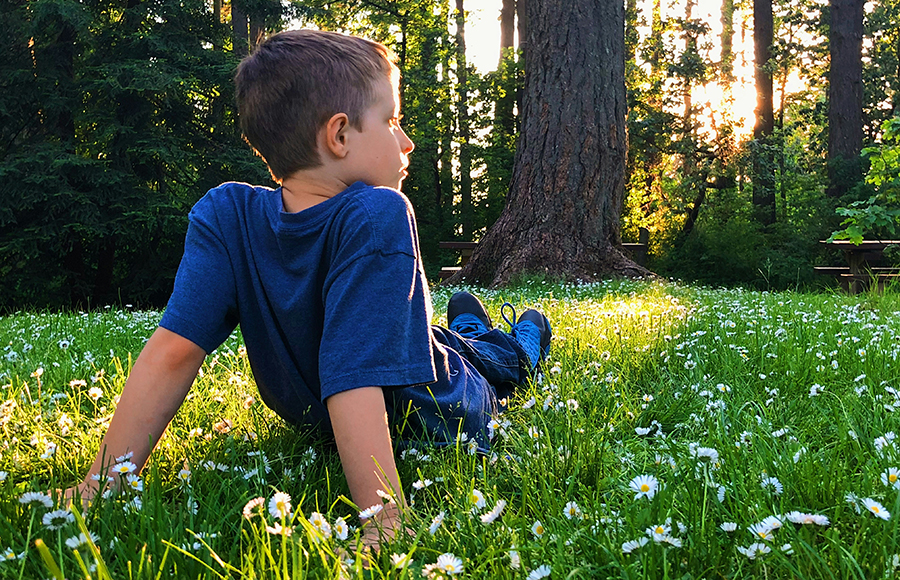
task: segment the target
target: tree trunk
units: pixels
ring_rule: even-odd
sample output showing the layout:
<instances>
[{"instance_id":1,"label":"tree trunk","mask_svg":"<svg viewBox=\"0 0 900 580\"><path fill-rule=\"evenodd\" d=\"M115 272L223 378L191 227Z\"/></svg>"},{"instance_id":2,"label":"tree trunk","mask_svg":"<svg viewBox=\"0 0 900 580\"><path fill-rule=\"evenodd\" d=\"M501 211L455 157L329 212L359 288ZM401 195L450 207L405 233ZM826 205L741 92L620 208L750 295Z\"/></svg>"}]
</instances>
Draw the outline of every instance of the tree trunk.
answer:
<instances>
[{"instance_id":1,"label":"tree trunk","mask_svg":"<svg viewBox=\"0 0 900 580\"><path fill-rule=\"evenodd\" d=\"M498 72L504 91L495 104L495 115L496 125L503 134L510 135L515 131L515 122L514 109L516 101L516 77L514 40L516 0L503 0L500 21L500 60L498 66Z\"/></svg>"},{"instance_id":2,"label":"tree trunk","mask_svg":"<svg viewBox=\"0 0 900 580\"><path fill-rule=\"evenodd\" d=\"M721 40L720 75L723 86L726 87L729 97L731 93L731 85L734 81L733 68L734 59L733 48L734 25L733 21L734 13L734 0L723 0L721 11L721 23L722 27Z\"/></svg>"},{"instance_id":3,"label":"tree trunk","mask_svg":"<svg viewBox=\"0 0 900 580\"><path fill-rule=\"evenodd\" d=\"M248 49L249 33L247 16L242 7L236 2L232 0L231 12L232 18L232 35L233 51L236 57L242 59L248 55Z\"/></svg>"},{"instance_id":4,"label":"tree trunk","mask_svg":"<svg viewBox=\"0 0 900 580\"><path fill-rule=\"evenodd\" d=\"M265 33L265 29L264 22L261 16L251 14L249 20L249 47L251 51L255 49L258 43L263 40Z\"/></svg>"},{"instance_id":5,"label":"tree trunk","mask_svg":"<svg viewBox=\"0 0 900 580\"><path fill-rule=\"evenodd\" d=\"M827 195L834 197L841 196L860 179L862 166L859 156L862 146L863 135L862 124L862 108L863 98L861 53L862 49L864 0L831 0L831 19L829 45L830 56L828 121L829 125L828 152L829 184Z\"/></svg>"},{"instance_id":6,"label":"tree trunk","mask_svg":"<svg viewBox=\"0 0 900 580\"><path fill-rule=\"evenodd\" d=\"M754 142L752 149L753 167L753 203L755 207L758 221L765 226L775 223L775 165L769 142L774 128L773 85L772 74L768 68L773 40L773 23L772 0L754 0L753 28L755 63L755 83L757 94L757 105L755 113Z\"/></svg>"},{"instance_id":7,"label":"tree trunk","mask_svg":"<svg viewBox=\"0 0 900 580\"><path fill-rule=\"evenodd\" d=\"M500 59L503 60L505 52L514 48L514 41L516 6L516 0L502 0L501 14L500 19L500 44L501 54Z\"/></svg>"},{"instance_id":8,"label":"tree trunk","mask_svg":"<svg viewBox=\"0 0 900 580\"><path fill-rule=\"evenodd\" d=\"M626 98L624 76L624 3L583 0L528 0L526 72L521 130L508 201L501 216L478 246L471 260L450 282L466 281L495 286L505 284L523 275L544 275L569 280L595 280L610 274L638 276L650 273L624 256L620 250L619 220L622 207L627 139L625 128Z\"/></svg>"},{"instance_id":9,"label":"tree trunk","mask_svg":"<svg viewBox=\"0 0 900 580\"><path fill-rule=\"evenodd\" d=\"M518 41L518 56L520 65L520 69L524 67L524 63L527 62L527 57L528 47L527 43L528 39L528 3L538 0L516 0L516 13ZM516 94L516 104L519 122L521 122L524 105L524 86L517 83Z\"/></svg>"},{"instance_id":10,"label":"tree trunk","mask_svg":"<svg viewBox=\"0 0 900 580\"><path fill-rule=\"evenodd\" d=\"M467 64L466 62L465 19L464 0L456 0L456 63L457 85L457 118L458 124L460 177L459 178L460 210L459 215L463 238L468 241L472 239L473 231L472 183L471 172L471 149L469 141L468 88Z\"/></svg>"},{"instance_id":11,"label":"tree trunk","mask_svg":"<svg viewBox=\"0 0 900 580\"><path fill-rule=\"evenodd\" d=\"M219 30L218 29L219 24L221 24L222 6L222 0L213 0L213 18L216 26L215 30ZM219 51L223 49L217 42L213 42L213 47L214 51ZM216 38L219 38L218 34L216 34Z\"/></svg>"}]
</instances>

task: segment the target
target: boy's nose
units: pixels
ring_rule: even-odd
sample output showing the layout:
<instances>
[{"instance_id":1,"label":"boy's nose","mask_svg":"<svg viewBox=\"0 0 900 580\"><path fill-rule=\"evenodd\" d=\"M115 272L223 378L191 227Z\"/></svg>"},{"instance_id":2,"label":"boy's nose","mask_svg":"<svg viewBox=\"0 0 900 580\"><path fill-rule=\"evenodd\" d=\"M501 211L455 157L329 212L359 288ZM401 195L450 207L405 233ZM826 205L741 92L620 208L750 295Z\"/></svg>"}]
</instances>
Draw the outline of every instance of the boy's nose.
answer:
<instances>
[{"instance_id":1,"label":"boy's nose","mask_svg":"<svg viewBox=\"0 0 900 580\"><path fill-rule=\"evenodd\" d=\"M414 150L415 146L414 144L404 131L401 128L401 132L400 141L401 151L405 154L409 154Z\"/></svg>"}]
</instances>

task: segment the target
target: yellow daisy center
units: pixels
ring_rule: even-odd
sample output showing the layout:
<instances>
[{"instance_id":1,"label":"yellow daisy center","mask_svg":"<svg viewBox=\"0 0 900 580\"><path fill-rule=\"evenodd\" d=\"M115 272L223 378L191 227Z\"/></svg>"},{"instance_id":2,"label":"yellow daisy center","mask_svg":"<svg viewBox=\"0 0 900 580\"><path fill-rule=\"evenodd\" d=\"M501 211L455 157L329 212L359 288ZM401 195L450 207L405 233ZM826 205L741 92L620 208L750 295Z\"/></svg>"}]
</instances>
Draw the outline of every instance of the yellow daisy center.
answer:
<instances>
[{"instance_id":1,"label":"yellow daisy center","mask_svg":"<svg viewBox=\"0 0 900 580\"><path fill-rule=\"evenodd\" d=\"M655 533L658 534L663 534L665 530L664 529L662 526L657 526L655 530Z\"/></svg>"},{"instance_id":2,"label":"yellow daisy center","mask_svg":"<svg viewBox=\"0 0 900 580\"><path fill-rule=\"evenodd\" d=\"M880 511L878 507L876 506L872 506L871 509L874 513L879 513Z\"/></svg>"},{"instance_id":3,"label":"yellow daisy center","mask_svg":"<svg viewBox=\"0 0 900 580\"><path fill-rule=\"evenodd\" d=\"M891 483L895 483L898 479L898 475L893 473L891 473L890 475L889 473L888 479Z\"/></svg>"},{"instance_id":4,"label":"yellow daisy center","mask_svg":"<svg viewBox=\"0 0 900 580\"><path fill-rule=\"evenodd\" d=\"M543 534L544 530L545 529L541 526L537 526L535 529L536 533L539 534Z\"/></svg>"},{"instance_id":5,"label":"yellow daisy center","mask_svg":"<svg viewBox=\"0 0 900 580\"><path fill-rule=\"evenodd\" d=\"M642 484L640 488L641 492L648 492L650 488L645 482L644 484Z\"/></svg>"}]
</instances>

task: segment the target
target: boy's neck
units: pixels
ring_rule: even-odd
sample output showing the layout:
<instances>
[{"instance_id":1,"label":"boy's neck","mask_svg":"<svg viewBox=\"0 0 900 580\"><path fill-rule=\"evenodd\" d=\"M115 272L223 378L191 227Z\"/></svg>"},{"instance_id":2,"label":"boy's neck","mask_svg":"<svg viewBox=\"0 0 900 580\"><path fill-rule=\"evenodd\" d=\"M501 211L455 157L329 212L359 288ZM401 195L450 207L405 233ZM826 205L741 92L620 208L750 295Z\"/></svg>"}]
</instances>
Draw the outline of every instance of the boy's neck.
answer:
<instances>
[{"instance_id":1,"label":"boy's neck","mask_svg":"<svg viewBox=\"0 0 900 580\"><path fill-rule=\"evenodd\" d=\"M312 207L337 195L350 186L342 180L333 176L317 175L315 171L299 171L282 180L282 199L284 211L290 213L296 213Z\"/></svg>"}]
</instances>

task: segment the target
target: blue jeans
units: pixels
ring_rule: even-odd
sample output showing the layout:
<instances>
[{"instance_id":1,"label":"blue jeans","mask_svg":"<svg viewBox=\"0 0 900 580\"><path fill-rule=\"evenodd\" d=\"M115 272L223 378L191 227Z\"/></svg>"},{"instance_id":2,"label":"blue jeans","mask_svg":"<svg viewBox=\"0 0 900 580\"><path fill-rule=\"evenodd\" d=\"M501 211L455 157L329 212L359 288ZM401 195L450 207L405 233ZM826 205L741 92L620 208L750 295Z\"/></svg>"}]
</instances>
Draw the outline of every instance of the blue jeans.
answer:
<instances>
[{"instance_id":1,"label":"blue jeans","mask_svg":"<svg viewBox=\"0 0 900 580\"><path fill-rule=\"evenodd\" d=\"M418 385L386 390L386 402L391 423L400 430L399 439L402 444L409 445L412 439L423 440L436 445L454 444L461 431L476 442L479 450L486 451L490 444L487 434L487 423L500 411L499 402L511 395L516 386L525 382L530 375L527 355L510 334L497 329L472 338L466 338L450 330L432 325L433 352L437 382L425 385Z\"/></svg>"},{"instance_id":2,"label":"blue jeans","mask_svg":"<svg viewBox=\"0 0 900 580\"><path fill-rule=\"evenodd\" d=\"M437 341L460 354L493 387L498 398L503 399L509 396L517 386L525 382L529 376L527 354L510 334L496 328L475 338L465 338L455 332L439 326L432 326L432 331Z\"/></svg>"}]
</instances>

